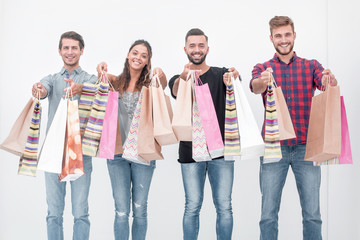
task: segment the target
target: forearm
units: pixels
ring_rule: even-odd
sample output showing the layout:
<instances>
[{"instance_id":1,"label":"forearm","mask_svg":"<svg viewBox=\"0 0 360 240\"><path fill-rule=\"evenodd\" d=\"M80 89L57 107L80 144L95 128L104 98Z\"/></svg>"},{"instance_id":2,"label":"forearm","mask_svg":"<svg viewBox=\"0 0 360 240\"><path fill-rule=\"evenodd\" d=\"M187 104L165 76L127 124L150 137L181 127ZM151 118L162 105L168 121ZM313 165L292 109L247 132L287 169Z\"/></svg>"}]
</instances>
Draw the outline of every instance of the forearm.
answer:
<instances>
[{"instance_id":1,"label":"forearm","mask_svg":"<svg viewBox=\"0 0 360 240\"><path fill-rule=\"evenodd\" d=\"M176 79L173 86L172 91L173 95L176 96L177 96L177 94L179 86L180 77Z\"/></svg>"}]
</instances>

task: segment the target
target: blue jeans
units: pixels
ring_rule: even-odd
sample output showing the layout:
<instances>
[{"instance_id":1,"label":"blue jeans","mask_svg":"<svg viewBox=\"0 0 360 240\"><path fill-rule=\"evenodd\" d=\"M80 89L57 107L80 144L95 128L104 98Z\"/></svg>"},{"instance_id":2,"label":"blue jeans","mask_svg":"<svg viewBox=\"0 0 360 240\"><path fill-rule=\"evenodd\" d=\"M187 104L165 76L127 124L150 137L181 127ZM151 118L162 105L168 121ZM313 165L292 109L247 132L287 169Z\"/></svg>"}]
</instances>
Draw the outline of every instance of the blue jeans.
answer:
<instances>
[{"instance_id":1,"label":"blue jeans","mask_svg":"<svg viewBox=\"0 0 360 240\"><path fill-rule=\"evenodd\" d=\"M115 160L107 160L108 169L112 187L114 201L115 203L115 211L114 230L115 240L129 240L129 223L130 203L132 203L133 218L132 229L132 240L144 240L146 236L147 226L147 203L149 190L155 166L155 161L151 161L150 166L145 165L132 162L122 158L122 154L115 155Z\"/></svg>"},{"instance_id":2,"label":"blue jeans","mask_svg":"<svg viewBox=\"0 0 360 240\"><path fill-rule=\"evenodd\" d=\"M260 185L262 196L262 209L260 225L261 236L260 237L261 240L269 240L278 239L278 214L280 206L282 190L285 183L289 167L290 165L294 174L298 191L300 198L300 202L302 210L303 224L303 240L322 240L321 229L322 223L320 213L320 193L321 171L320 166L313 166L313 162L304 160L306 144L299 144L301 145L281 146L282 154L282 158L279 162L273 163L263 164L263 160L261 157L260 176Z\"/></svg>"},{"instance_id":3,"label":"blue jeans","mask_svg":"<svg viewBox=\"0 0 360 240\"><path fill-rule=\"evenodd\" d=\"M234 171L234 161L225 161L223 158L214 160L205 162L185 163L181 164L182 175L186 201L185 206L185 210L183 218L183 234L184 240L195 240L198 238L199 228L199 215L203 200L205 179L207 172L211 186L213 200L217 213L216 227L217 239L220 240L227 240L231 239L233 226L233 220L231 199Z\"/></svg>"},{"instance_id":4,"label":"blue jeans","mask_svg":"<svg viewBox=\"0 0 360 240\"><path fill-rule=\"evenodd\" d=\"M70 182L71 186L72 215L74 216L73 237L74 240L88 240L89 238L90 226L88 210L88 198L91 179L92 165L91 157L83 155L84 172L86 173L76 180ZM46 193L48 209L48 214L46 219L47 223L47 230L48 240L63 240L63 213L65 205L66 186L66 182L59 182L59 174L53 173L45 172L45 177Z\"/></svg>"}]
</instances>

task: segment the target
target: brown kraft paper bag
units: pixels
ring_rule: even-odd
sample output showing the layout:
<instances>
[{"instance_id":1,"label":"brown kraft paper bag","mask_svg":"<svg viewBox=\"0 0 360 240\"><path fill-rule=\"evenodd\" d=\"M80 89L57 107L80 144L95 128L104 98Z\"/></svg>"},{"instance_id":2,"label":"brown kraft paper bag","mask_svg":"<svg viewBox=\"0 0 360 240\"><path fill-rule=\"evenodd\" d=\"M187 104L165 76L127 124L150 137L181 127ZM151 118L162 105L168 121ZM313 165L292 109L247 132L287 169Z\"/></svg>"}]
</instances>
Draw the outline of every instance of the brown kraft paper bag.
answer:
<instances>
[{"instance_id":1,"label":"brown kraft paper bag","mask_svg":"<svg viewBox=\"0 0 360 240\"><path fill-rule=\"evenodd\" d=\"M279 131L280 140L284 140L289 139L296 138L296 136L293 125L284 96L281 87L275 87L274 90L275 103L277 112Z\"/></svg>"},{"instance_id":2,"label":"brown kraft paper bag","mask_svg":"<svg viewBox=\"0 0 360 240\"><path fill-rule=\"evenodd\" d=\"M141 107L138 134L138 155L142 157L144 160L148 161L155 160L159 160L163 159L163 155L161 153L161 147L156 141L154 137L154 132L152 110L152 97L151 92L149 87L143 87L143 97Z\"/></svg>"},{"instance_id":3,"label":"brown kraft paper bag","mask_svg":"<svg viewBox=\"0 0 360 240\"><path fill-rule=\"evenodd\" d=\"M328 86L325 91L312 98L312 100L307 138L307 143L306 147L305 160L318 162L322 162L339 156L341 152L341 117L340 94L340 87L338 86L334 87Z\"/></svg>"},{"instance_id":4,"label":"brown kraft paper bag","mask_svg":"<svg viewBox=\"0 0 360 240\"><path fill-rule=\"evenodd\" d=\"M117 133L116 137L115 150L115 155L120 154L124 153L123 152L122 142L121 133L119 122L118 120L117 122Z\"/></svg>"},{"instance_id":5,"label":"brown kraft paper bag","mask_svg":"<svg viewBox=\"0 0 360 240\"><path fill-rule=\"evenodd\" d=\"M6 151L16 155L18 156L22 156L24 152L27 139L29 131L34 108L36 100L32 98L31 97L20 114L16 120L8 136L0 146L0 148Z\"/></svg>"}]
</instances>

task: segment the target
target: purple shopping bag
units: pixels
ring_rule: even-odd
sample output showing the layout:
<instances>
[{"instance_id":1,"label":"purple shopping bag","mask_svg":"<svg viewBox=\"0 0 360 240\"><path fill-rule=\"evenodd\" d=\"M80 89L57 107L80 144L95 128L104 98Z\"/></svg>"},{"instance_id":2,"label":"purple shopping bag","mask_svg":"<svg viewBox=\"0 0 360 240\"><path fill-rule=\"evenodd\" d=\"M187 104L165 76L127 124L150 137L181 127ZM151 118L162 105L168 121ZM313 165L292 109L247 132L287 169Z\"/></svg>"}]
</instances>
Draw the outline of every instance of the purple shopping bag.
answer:
<instances>
[{"instance_id":1,"label":"purple shopping bag","mask_svg":"<svg viewBox=\"0 0 360 240\"><path fill-rule=\"evenodd\" d=\"M98 155L99 158L114 159L115 152L115 148L118 123L117 125L118 117L118 92L114 91L109 91L108 96L108 100L105 112L104 120Z\"/></svg>"},{"instance_id":2,"label":"purple shopping bag","mask_svg":"<svg viewBox=\"0 0 360 240\"><path fill-rule=\"evenodd\" d=\"M195 93L198 106L200 113L201 121L205 134L206 141L210 155L212 159L223 156L224 154L224 145L215 109L210 91L208 84L202 84L201 80L197 76L195 87Z\"/></svg>"}]
</instances>

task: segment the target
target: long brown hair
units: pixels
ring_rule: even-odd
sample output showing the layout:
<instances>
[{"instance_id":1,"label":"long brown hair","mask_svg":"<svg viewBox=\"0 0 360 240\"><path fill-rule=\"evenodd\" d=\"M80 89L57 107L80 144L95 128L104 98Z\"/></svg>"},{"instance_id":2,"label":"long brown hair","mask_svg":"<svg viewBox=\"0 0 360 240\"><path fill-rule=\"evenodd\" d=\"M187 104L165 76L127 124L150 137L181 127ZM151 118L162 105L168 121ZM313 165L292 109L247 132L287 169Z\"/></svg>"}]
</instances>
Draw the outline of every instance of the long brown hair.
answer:
<instances>
[{"instance_id":1,"label":"long brown hair","mask_svg":"<svg viewBox=\"0 0 360 240\"><path fill-rule=\"evenodd\" d=\"M135 86L137 90L141 90L142 86L148 86L150 83L150 76L149 78L151 68L151 64L152 50L150 44L145 40L141 39L136 41L130 46L129 52L137 45L141 44L145 46L147 48L148 54L148 64L144 66L141 73L139 78L137 81ZM126 58L124 65L124 67L122 72L116 79L114 85L115 89L116 89L121 93L123 93L128 88L131 77L130 74L128 59Z\"/></svg>"}]
</instances>

